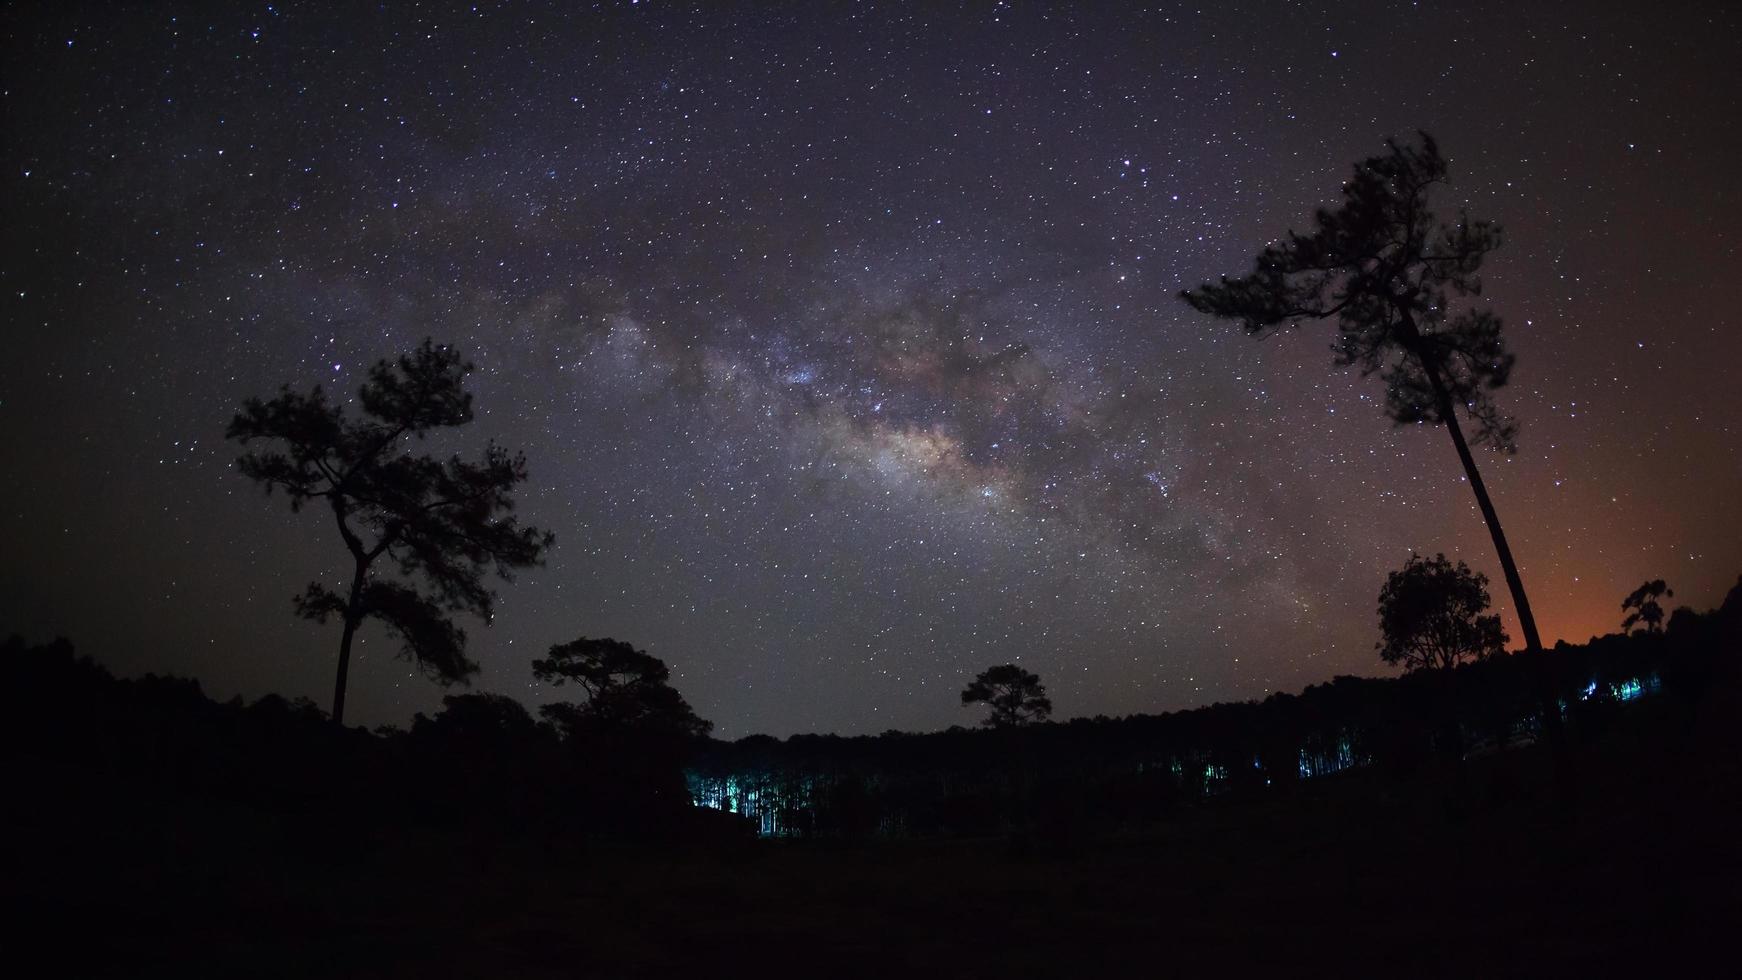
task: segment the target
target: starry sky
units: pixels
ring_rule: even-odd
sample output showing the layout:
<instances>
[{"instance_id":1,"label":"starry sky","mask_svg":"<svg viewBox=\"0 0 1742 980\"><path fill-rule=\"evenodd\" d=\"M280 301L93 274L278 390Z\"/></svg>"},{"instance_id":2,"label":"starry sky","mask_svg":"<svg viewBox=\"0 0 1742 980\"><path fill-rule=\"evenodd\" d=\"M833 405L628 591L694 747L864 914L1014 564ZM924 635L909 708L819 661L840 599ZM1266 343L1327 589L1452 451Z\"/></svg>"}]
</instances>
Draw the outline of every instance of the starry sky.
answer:
<instances>
[{"instance_id":1,"label":"starry sky","mask_svg":"<svg viewBox=\"0 0 1742 980\"><path fill-rule=\"evenodd\" d=\"M11 4L1 13L0 278L7 350L0 362L0 630L67 637L115 671L192 674L217 697L278 692L328 703L337 633L294 618L291 594L349 570L329 516L291 513L238 475L222 429L243 399L287 383L353 394L368 364L433 335L474 359L477 423L434 449L472 451L493 437L530 457L521 513L559 536L547 565L504 587L496 623L471 629L482 689L542 701L529 660L579 635L625 638L673 665L673 681L720 734L926 730L978 720L956 695L979 668L1013 660L1043 676L1061 717L1162 711L1298 688L1344 673L1377 674L1375 594L1412 551L1449 553L1488 573L1516 643L1519 635L1485 528L1444 431L1390 425L1378 383L1332 367L1327 324L1257 342L1177 301L1178 289L1245 268L1259 247L1335 199L1352 162L1421 127L1441 140L1455 181L1442 200L1506 227L1485 279L1519 363L1500 403L1523 422L1517 457L1480 456L1547 642L1614 630L1622 596L1645 578L1666 577L1683 603L1712 606L1742 570L1742 276L1738 272L1742 16L1728 3L682 4ZM442 697L369 627L351 674L351 721L401 724Z\"/></svg>"}]
</instances>

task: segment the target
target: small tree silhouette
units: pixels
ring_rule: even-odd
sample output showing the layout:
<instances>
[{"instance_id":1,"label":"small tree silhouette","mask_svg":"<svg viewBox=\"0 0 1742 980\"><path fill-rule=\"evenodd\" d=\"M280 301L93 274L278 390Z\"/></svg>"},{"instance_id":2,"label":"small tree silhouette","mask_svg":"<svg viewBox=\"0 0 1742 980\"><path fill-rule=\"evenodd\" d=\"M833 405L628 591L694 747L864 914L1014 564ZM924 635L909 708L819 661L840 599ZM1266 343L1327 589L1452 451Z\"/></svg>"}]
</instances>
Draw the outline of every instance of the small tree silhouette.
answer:
<instances>
[{"instance_id":1,"label":"small tree silhouette","mask_svg":"<svg viewBox=\"0 0 1742 980\"><path fill-rule=\"evenodd\" d=\"M1497 615L1482 615L1490 604L1486 575L1472 572L1462 560L1454 566L1442 553L1430 559L1413 554L1402 570L1391 572L1379 596L1379 614L1383 641L1377 645L1382 660L1391 665L1402 664L1406 671L1451 668L1466 659L1481 659L1503 652L1507 638Z\"/></svg>"},{"instance_id":2,"label":"small tree silhouette","mask_svg":"<svg viewBox=\"0 0 1742 980\"><path fill-rule=\"evenodd\" d=\"M330 404L319 385L306 395L286 387L272 400L249 399L228 426L227 437L243 444L267 442L279 448L243 454L237 468L268 491L283 489L294 512L316 499L329 506L353 564L349 590L342 595L315 581L295 600L298 614L322 623L335 616L343 623L331 718L342 726L354 633L366 619L378 619L402 640L402 654L440 684L466 683L479 667L465 655L466 635L450 614L468 612L487 622L492 618L496 595L483 584L488 571L510 581L515 570L539 564L555 536L517 523L511 491L528 477L524 457L491 444L477 463L410 453L405 441L473 421L472 400L463 383L472 366L451 349L426 340L410 355L375 363L358 395L362 418L349 417L343 406ZM391 581L378 574L377 561L387 557L402 579Z\"/></svg>"},{"instance_id":3,"label":"small tree silhouette","mask_svg":"<svg viewBox=\"0 0 1742 980\"><path fill-rule=\"evenodd\" d=\"M1291 233L1259 254L1251 273L1182 292L1181 297L1199 311L1240 322L1250 335L1263 337L1307 319L1337 318L1336 363L1380 376L1387 386L1386 412L1399 424L1429 422L1446 426L1492 537L1528 648L1538 652L1542 645L1519 572L1458 418L1460 408L1475 425L1475 441L1510 453L1515 451L1516 424L1497 409L1488 392L1506 385L1514 360L1502 341L1500 317L1482 308L1453 313L1452 298L1480 296L1479 270L1486 255L1502 242L1498 225L1460 213L1454 221L1443 220L1432 208L1431 192L1446 182L1447 166L1432 137L1422 132L1418 146L1387 141L1388 153L1361 161L1344 187L1341 208L1317 210L1312 234Z\"/></svg>"},{"instance_id":4,"label":"small tree silhouette","mask_svg":"<svg viewBox=\"0 0 1742 980\"><path fill-rule=\"evenodd\" d=\"M587 693L587 701L580 705L562 703L547 705L540 711L568 735L587 730L635 731L701 737L710 733L713 724L697 716L678 691L669 685L669 669L664 662L620 640L580 638L550 647L549 657L532 662L535 677L556 687L572 681Z\"/></svg>"},{"instance_id":5,"label":"small tree silhouette","mask_svg":"<svg viewBox=\"0 0 1742 980\"><path fill-rule=\"evenodd\" d=\"M590 805L626 829L646 827L689 805L683 770L684 760L712 730L712 724L698 716L669 681L670 671L664 662L619 640L583 638L551 646L548 657L532 662L535 677L556 687L572 682L586 693L586 701L543 704L539 713L560 733L574 776L588 787Z\"/></svg>"},{"instance_id":6,"label":"small tree silhouette","mask_svg":"<svg viewBox=\"0 0 1742 980\"><path fill-rule=\"evenodd\" d=\"M536 741L540 733L538 724L519 701L507 696L493 693L470 693L443 697L443 710L431 718L419 713L413 719L412 734L422 737L437 737L481 749L522 746Z\"/></svg>"},{"instance_id":7,"label":"small tree silhouette","mask_svg":"<svg viewBox=\"0 0 1742 980\"><path fill-rule=\"evenodd\" d=\"M1624 612L1631 611L1622 622L1622 632L1630 632L1635 625L1642 625L1642 632L1653 633L1661 631L1665 613L1658 600L1665 597L1673 598L1674 594L1663 579L1647 581L1627 596L1622 602L1621 607Z\"/></svg>"},{"instance_id":8,"label":"small tree silhouette","mask_svg":"<svg viewBox=\"0 0 1742 980\"><path fill-rule=\"evenodd\" d=\"M984 722L988 727L1005 728L1045 720L1051 713L1052 705L1038 676L1010 663L989 668L979 674L960 694L963 706L984 702L990 706L991 712Z\"/></svg>"}]
</instances>

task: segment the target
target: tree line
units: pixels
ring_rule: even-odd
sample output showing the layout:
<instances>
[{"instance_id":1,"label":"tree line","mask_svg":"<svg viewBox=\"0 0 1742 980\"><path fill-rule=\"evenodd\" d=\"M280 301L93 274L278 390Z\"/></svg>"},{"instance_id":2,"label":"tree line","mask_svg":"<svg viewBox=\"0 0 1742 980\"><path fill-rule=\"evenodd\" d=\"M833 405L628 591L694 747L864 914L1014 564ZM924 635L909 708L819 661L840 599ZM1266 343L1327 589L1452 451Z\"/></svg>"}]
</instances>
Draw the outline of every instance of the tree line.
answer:
<instances>
[{"instance_id":1,"label":"tree line","mask_svg":"<svg viewBox=\"0 0 1742 980\"><path fill-rule=\"evenodd\" d=\"M540 676L582 692L579 701L546 704L536 716L515 699L485 692L449 695L438 713L416 715L407 728L336 727L315 703L269 695L252 702L212 700L194 680L169 677L116 678L62 640L32 646L15 636L0 645L0 719L9 763L26 774L48 768L78 780L114 780L146 794L188 793L322 824L344 812L344 827L398 834L418 826L459 827L487 834L718 841L763 833L848 837L1000 834L1042 827L1139 828L1206 801L1293 793L1324 778L1366 771L1385 779L1460 767L1467 759L1529 744L1543 734L1535 678L1547 674L1566 730L1576 739L1604 738L1632 710L1674 719L1707 719L1707 729L1730 732L1742 650L1741 578L1720 607L1705 614L1679 607L1661 623L1546 651L1464 661L1454 668L1417 669L1395 678L1340 677L1302 692L1165 714L992 724L925 734L757 736L722 743L669 685L663 663L623 642L583 638L554 646L535 668Z\"/></svg>"},{"instance_id":2,"label":"tree line","mask_svg":"<svg viewBox=\"0 0 1742 980\"><path fill-rule=\"evenodd\" d=\"M1742 584L1741 577L1719 608L1706 613L1679 607L1656 629L1638 628L1534 653L1437 659L1392 678L1340 677L1301 691L1159 715L1011 721L993 714L981 726L928 734L751 736L731 743L710 742L691 766L691 793L703 804L751 816L764 834L791 836L986 835L1056 826L1137 829L1212 799L1263 799L1363 773L1382 782L1436 775L1451 780L1471 759L1527 748L1550 735L1541 695L1546 680L1555 717L1572 747L1602 741L1626 725L1633 729L1686 731L1686 737L1734 737L1732 700L1742 674Z\"/></svg>"},{"instance_id":3,"label":"tree line","mask_svg":"<svg viewBox=\"0 0 1742 980\"><path fill-rule=\"evenodd\" d=\"M130 785L142 799L177 794L221 800L324 824L340 813L346 828L468 827L495 834L540 833L630 837L706 837L740 832L735 821L692 808L682 772L710 728L667 683L663 663L617 640L584 638L554 646L538 673L582 691L580 699L543 704L537 717L515 698L481 691L447 695L437 713L415 715L408 727L340 727L314 702L270 694L253 701L214 701L194 679L149 675L119 679L61 639L33 645L13 635L0 644L0 720L6 757L24 770Z\"/></svg>"}]
</instances>

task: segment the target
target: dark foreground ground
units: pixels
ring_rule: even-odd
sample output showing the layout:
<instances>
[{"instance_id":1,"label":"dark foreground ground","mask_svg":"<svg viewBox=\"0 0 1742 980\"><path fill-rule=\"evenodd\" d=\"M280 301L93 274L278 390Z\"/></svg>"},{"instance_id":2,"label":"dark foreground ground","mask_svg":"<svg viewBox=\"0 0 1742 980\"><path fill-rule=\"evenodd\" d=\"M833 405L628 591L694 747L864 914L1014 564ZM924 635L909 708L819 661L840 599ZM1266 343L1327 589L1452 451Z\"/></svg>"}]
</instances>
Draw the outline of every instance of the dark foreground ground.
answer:
<instances>
[{"instance_id":1,"label":"dark foreground ground","mask_svg":"<svg viewBox=\"0 0 1742 980\"><path fill-rule=\"evenodd\" d=\"M1189 808L1138 834L1044 831L998 840L859 844L769 842L709 848L614 847L493 840L484 835L358 829L352 814L298 822L135 786L91 785L71 773L23 762L8 775L4 849L5 957L27 976L203 976L516 977L611 976L1026 977L1118 975L1676 976L1737 974L1742 933L1742 783L1729 712L1709 710L1699 722L1643 705L1602 736L1583 738L1574 750L1577 794L1556 793L1546 751L1526 749L1400 778L1361 773L1305 786L1286 796Z\"/></svg>"}]
</instances>

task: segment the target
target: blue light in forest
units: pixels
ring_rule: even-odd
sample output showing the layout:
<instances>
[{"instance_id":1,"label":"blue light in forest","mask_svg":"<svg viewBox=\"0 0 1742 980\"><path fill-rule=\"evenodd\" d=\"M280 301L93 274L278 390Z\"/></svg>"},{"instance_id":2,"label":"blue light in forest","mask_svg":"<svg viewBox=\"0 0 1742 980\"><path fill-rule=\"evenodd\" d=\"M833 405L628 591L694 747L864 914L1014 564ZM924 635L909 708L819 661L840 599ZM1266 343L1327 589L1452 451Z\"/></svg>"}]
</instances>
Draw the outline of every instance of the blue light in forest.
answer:
<instances>
[{"instance_id":1,"label":"blue light in forest","mask_svg":"<svg viewBox=\"0 0 1742 980\"><path fill-rule=\"evenodd\" d=\"M815 811L816 778L808 775L755 772L719 777L711 777L687 771L685 777L693 805L740 815L752 821L760 837L791 837L806 834Z\"/></svg>"},{"instance_id":2,"label":"blue light in forest","mask_svg":"<svg viewBox=\"0 0 1742 980\"><path fill-rule=\"evenodd\" d=\"M1229 770L1224 766L1213 764L1206 764L1204 772L1205 787L1207 792L1213 792L1226 783L1229 777Z\"/></svg>"},{"instance_id":3,"label":"blue light in forest","mask_svg":"<svg viewBox=\"0 0 1742 980\"><path fill-rule=\"evenodd\" d=\"M1644 696L1658 693L1661 689L1661 678L1655 671L1643 677L1630 678L1618 684L1612 684L1610 688L1611 694L1619 701L1631 701Z\"/></svg>"},{"instance_id":4,"label":"blue light in forest","mask_svg":"<svg viewBox=\"0 0 1742 980\"><path fill-rule=\"evenodd\" d=\"M861 795L879 785L883 779L839 773L807 773L795 770L750 769L729 774L684 773L693 805L735 814L751 821L760 837L805 837L839 832L838 815L830 806L836 790L851 788ZM1172 753L1137 763L1138 773L1168 774L1178 789L1203 799L1232 790L1235 770L1244 771L1244 760L1238 757L1227 765L1212 762L1213 750L1200 748ZM1364 747L1372 735L1360 729L1344 727L1307 733L1297 752L1297 775L1303 781L1373 764L1374 758ZM1662 691L1662 676L1653 672L1616 681L1593 679L1578 689L1578 700L1630 702ZM1542 736L1543 714L1533 711L1512 718L1491 741L1494 748L1526 744ZM877 805L889 808L876 816L878 836L904 836L909 825L909 804L880 799ZM950 798L957 777L938 776L929 792ZM1253 772L1262 774L1264 786L1273 785L1275 773L1265 766L1263 756L1250 756ZM1557 698L1558 711L1567 718L1569 702ZM970 792L979 784L971 774L963 776Z\"/></svg>"},{"instance_id":5,"label":"blue light in forest","mask_svg":"<svg viewBox=\"0 0 1742 980\"><path fill-rule=\"evenodd\" d=\"M1340 772L1371 761L1364 755L1358 756L1354 744L1354 740L1348 730L1338 730L1333 748L1327 752L1323 750L1325 740L1321 737L1314 737L1306 747L1299 749L1297 769L1300 778L1311 778Z\"/></svg>"}]
</instances>

